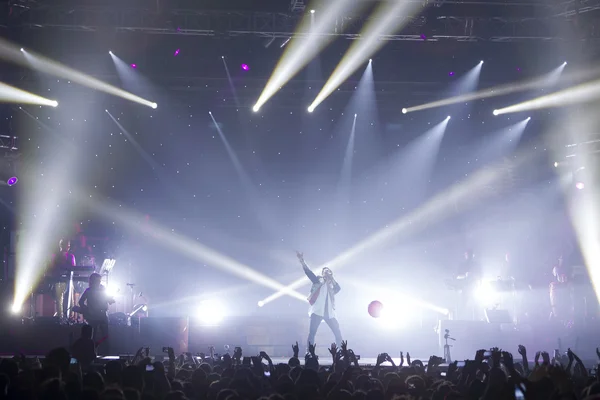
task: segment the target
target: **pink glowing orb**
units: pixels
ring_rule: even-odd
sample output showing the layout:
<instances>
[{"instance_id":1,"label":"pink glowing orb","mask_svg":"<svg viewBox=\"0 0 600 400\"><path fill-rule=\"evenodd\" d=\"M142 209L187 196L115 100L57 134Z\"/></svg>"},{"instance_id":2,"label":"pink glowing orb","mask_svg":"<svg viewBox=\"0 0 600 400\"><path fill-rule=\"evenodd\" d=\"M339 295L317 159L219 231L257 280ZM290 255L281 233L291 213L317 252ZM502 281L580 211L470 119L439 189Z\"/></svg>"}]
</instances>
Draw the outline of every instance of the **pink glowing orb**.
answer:
<instances>
[{"instance_id":1,"label":"pink glowing orb","mask_svg":"<svg viewBox=\"0 0 600 400\"><path fill-rule=\"evenodd\" d=\"M383 304L379 301L376 300L371 302L368 306L368 312L371 317L375 318L379 318L381 315L383 308Z\"/></svg>"},{"instance_id":2,"label":"pink glowing orb","mask_svg":"<svg viewBox=\"0 0 600 400\"><path fill-rule=\"evenodd\" d=\"M131 64L131 68L136 69L137 67L137 65L135 64Z\"/></svg>"},{"instance_id":3,"label":"pink glowing orb","mask_svg":"<svg viewBox=\"0 0 600 400\"><path fill-rule=\"evenodd\" d=\"M180 49L178 49L174 52L174 56L178 56L180 52Z\"/></svg>"},{"instance_id":4,"label":"pink glowing orb","mask_svg":"<svg viewBox=\"0 0 600 400\"><path fill-rule=\"evenodd\" d=\"M584 183L582 182L577 182L575 186L578 190L583 190L585 187Z\"/></svg>"},{"instance_id":5,"label":"pink glowing orb","mask_svg":"<svg viewBox=\"0 0 600 400\"><path fill-rule=\"evenodd\" d=\"M242 64L241 67L241 69L245 71L249 71L250 69L250 67L246 64Z\"/></svg>"}]
</instances>

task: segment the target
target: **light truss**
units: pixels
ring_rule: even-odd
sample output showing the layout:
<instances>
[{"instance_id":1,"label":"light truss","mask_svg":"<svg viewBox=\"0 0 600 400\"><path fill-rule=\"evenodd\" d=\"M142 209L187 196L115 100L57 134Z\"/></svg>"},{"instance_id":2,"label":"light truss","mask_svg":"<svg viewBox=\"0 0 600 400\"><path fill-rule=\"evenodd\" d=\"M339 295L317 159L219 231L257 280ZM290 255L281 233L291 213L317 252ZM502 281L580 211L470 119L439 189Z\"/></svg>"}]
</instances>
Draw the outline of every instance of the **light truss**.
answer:
<instances>
[{"instance_id":1,"label":"light truss","mask_svg":"<svg viewBox=\"0 0 600 400\"><path fill-rule=\"evenodd\" d=\"M118 7L97 7L75 6L70 7L46 6L27 9L7 21L5 25L33 29L53 29L91 32L113 28L117 32L138 32L147 34L228 37L245 37L286 38L304 36L306 32L294 32L304 12L277 13L273 12L249 12L172 9L161 14L145 9L130 9ZM413 41L426 39L430 41L450 40L468 42L486 41L499 42L548 41L568 40L564 26L570 16L600 8L600 0L580 0L581 8L575 8L572 2L554 5L557 17L526 18L504 17L468 17L439 14L435 17L397 17L407 23L401 34L380 36L381 41ZM359 16L340 16L336 24L326 35L353 40L361 37L359 32L369 18ZM600 30L594 29L591 34L578 35L578 39L592 39ZM446 0L444 7L462 2ZM299 6L299 0L291 3ZM546 10L544 15L552 14Z\"/></svg>"}]
</instances>

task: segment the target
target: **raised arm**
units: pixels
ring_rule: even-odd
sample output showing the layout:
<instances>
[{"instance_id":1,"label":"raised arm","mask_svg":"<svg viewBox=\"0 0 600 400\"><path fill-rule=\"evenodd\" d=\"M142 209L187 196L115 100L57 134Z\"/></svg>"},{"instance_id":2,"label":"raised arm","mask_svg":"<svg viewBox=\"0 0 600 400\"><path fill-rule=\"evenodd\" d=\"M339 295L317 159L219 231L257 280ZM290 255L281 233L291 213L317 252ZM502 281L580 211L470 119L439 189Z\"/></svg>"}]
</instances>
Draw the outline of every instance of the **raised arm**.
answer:
<instances>
[{"instance_id":1,"label":"raised arm","mask_svg":"<svg viewBox=\"0 0 600 400\"><path fill-rule=\"evenodd\" d=\"M306 275L311 281L313 283L319 283L319 279L310 269L305 262L304 258L303 257L303 253L297 252L296 251L298 259L302 265L304 271Z\"/></svg>"}]
</instances>

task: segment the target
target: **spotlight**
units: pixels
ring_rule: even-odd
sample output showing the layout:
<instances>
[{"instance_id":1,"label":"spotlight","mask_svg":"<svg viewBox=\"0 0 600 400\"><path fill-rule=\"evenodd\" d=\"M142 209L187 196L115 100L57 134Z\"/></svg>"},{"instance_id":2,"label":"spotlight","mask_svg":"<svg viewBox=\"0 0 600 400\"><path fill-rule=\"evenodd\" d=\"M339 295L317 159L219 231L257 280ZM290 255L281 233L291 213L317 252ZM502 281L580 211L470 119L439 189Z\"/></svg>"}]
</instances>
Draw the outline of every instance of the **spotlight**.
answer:
<instances>
[{"instance_id":1,"label":"spotlight","mask_svg":"<svg viewBox=\"0 0 600 400\"><path fill-rule=\"evenodd\" d=\"M21 307L17 304L13 304L10 309L11 313L16 314L17 314L21 311Z\"/></svg>"},{"instance_id":2,"label":"spotlight","mask_svg":"<svg viewBox=\"0 0 600 400\"><path fill-rule=\"evenodd\" d=\"M447 116L447 118L445 119L450 120L451 118L451 116Z\"/></svg>"},{"instance_id":3,"label":"spotlight","mask_svg":"<svg viewBox=\"0 0 600 400\"><path fill-rule=\"evenodd\" d=\"M314 108L312 107L308 107L307 111L310 113L312 113L314 110Z\"/></svg>"},{"instance_id":4,"label":"spotlight","mask_svg":"<svg viewBox=\"0 0 600 400\"><path fill-rule=\"evenodd\" d=\"M207 112L210 114L208 115L212 115L212 112L211 111Z\"/></svg>"},{"instance_id":5,"label":"spotlight","mask_svg":"<svg viewBox=\"0 0 600 400\"><path fill-rule=\"evenodd\" d=\"M253 108L253 112L258 112L260 109L261 108L257 105L256 104Z\"/></svg>"},{"instance_id":6,"label":"spotlight","mask_svg":"<svg viewBox=\"0 0 600 400\"><path fill-rule=\"evenodd\" d=\"M174 52L174 56L178 56L179 52L180 54L180 49L178 49Z\"/></svg>"},{"instance_id":7,"label":"spotlight","mask_svg":"<svg viewBox=\"0 0 600 400\"><path fill-rule=\"evenodd\" d=\"M499 115L499 111L498 110L494 110L493 113L494 117L495 116Z\"/></svg>"},{"instance_id":8,"label":"spotlight","mask_svg":"<svg viewBox=\"0 0 600 400\"><path fill-rule=\"evenodd\" d=\"M554 162L554 166L556 169L559 165L559 163L558 162Z\"/></svg>"},{"instance_id":9,"label":"spotlight","mask_svg":"<svg viewBox=\"0 0 600 400\"><path fill-rule=\"evenodd\" d=\"M357 115L357 114L355 114L354 116L356 119Z\"/></svg>"},{"instance_id":10,"label":"spotlight","mask_svg":"<svg viewBox=\"0 0 600 400\"><path fill-rule=\"evenodd\" d=\"M19 51L24 52L24 49L22 48L19 49L21 50Z\"/></svg>"},{"instance_id":11,"label":"spotlight","mask_svg":"<svg viewBox=\"0 0 600 400\"><path fill-rule=\"evenodd\" d=\"M198 317L202 323L206 325L213 326L218 325L222 321L225 314L225 310L222 304L217 301L213 300L207 300L201 302L197 310Z\"/></svg>"},{"instance_id":12,"label":"spotlight","mask_svg":"<svg viewBox=\"0 0 600 400\"><path fill-rule=\"evenodd\" d=\"M242 64L241 67L241 69L245 71L249 71L250 69L250 67L246 64Z\"/></svg>"},{"instance_id":13,"label":"spotlight","mask_svg":"<svg viewBox=\"0 0 600 400\"><path fill-rule=\"evenodd\" d=\"M480 64L483 64L485 62L482 60L481 59Z\"/></svg>"},{"instance_id":14,"label":"spotlight","mask_svg":"<svg viewBox=\"0 0 600 400\"><path fill-rule=\"evenodd\" d=\"M53 107L57 107L58 106L58 102L56 101L52 101L50 105Z\"/></svg>"},{"instance_id":15,"label":"spotlight","mask_svg":"<svg viewBox=\"0 0 600 400\"><path fill-rule=\"evenodd\" d=\"M258 307L263 307L265 305L263 301L258 301Z\"/></svg>"},{"instance_id":16,"label":"spotlight","mask_svg":"<svg viewBox=\"0 0 600 400\"><path fill-rule=\"evenodd\" d=\"M583 190L585 187L584 183L582 182L577 182L575 186L578 190Z\"/></svg>"},{"instance_id":17,"label":"spotlight","mask_svg":"<svg viewBox=\"0 0 600 400\"><path fill-rule=\"evenodd\" d=\"M369 63L372 63L372 59L369 59Z\"/></svg>"},{"instance_id":18,"label":"spotlight","mask_svg":"<svg viewBox=\"0 0 600 400\"><path fill-rule=\"evenodd\" d=\"M7 185L9 186L13 186L18 182L18 178L15 176L10 178L7 181Z\"/></svg>"},{"instance_id":19,"label":"spotlight","mask_svg":"<svg viewBox=\"0 0 600 400\"><path fill-rule=\"evenodd\" d=\"M530 121L531 119L531 117L529 117L525 120Z\"/></svg>"},{"instance_id":20,"label":"spotlight","mask_svg":"<svg viewBox=\"0 0 600 400\"><path fill-rule=\"evenodd\" d=\"M406 114L407 113L407 109L405 108L403 108L402 111L403 114Z\"/></svg>"},{"instance_id":21,"label":"spotlight","mask_svg":"<svg viewBox=\"0 0 600 400\"><path fill-rule=\"evenodd\" d=\"M151 106L151 108L156 109L157 109L157 103L152 103Z\"/></svg>"},{"instance_id":22,"label":"spotlight","mask_svg":"<svg viewBox=\"0 0 600 400\"><path fill-rule=\"evenodd\" d=\"M315 10L313 9L309 11L311 12L309 13L314 14L315 12Z\"/></svg>"},{"instance_id":23,"label":"spotlight","mask_svg":"<svg viewBox=\"0 0 600 400\"><path fill-rule=\"evenodd\" d=\"M567 64L566 60L563 64L564 65L566 66Z\"/></svg>"},{"instance_id":24,"label":"spotlight","mask_svg":"<svg viewBox=\"0 0 600 400\"><path fill-rule=\"evenodd\" d=\"M220 58L224 59L226 57L223 56Z\"/></svg>"},{"instance_id":25,"label":"spotlight","mask_svg":"<svg viewBox=\"0 0 600 400\"><path fill-rule=\"evenodd\" d=\"M113 53L110 49L108 53L110 54L108 55L113 55Z\"/></svg>"}]
</instances>

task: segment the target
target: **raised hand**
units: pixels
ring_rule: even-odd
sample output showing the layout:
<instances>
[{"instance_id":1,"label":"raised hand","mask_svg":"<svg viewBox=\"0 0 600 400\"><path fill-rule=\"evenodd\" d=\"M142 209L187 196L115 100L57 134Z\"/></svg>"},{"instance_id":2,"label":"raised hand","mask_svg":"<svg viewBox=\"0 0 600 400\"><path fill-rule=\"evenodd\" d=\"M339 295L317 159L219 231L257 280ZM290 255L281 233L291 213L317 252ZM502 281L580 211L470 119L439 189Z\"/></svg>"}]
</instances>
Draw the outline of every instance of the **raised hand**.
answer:
<instances>
[{"instance_id":1,"label":"raised hand","mask_svg":"<svg viewBox=\"0 0 600 400\"><path fill-rule=\"evenodd\" d=\"M292 350L294 353L294 357L298 358L298 354L300 354L300 346L298 346L298 342L295 342L297 343L292 345Z\"/></svg>"},{"instance_id":2,"label":"raised hand","mask_svg":"<svg viewBox=\"0 0 600 400\"><path fill-rule=\"evenodd\" d=\"M270 358L266 352L262 351L259 354L260 357L265 360L270 364L272 364L271 358Z\"/></svg>"},{"instance_id":3,"label":"raised hand","mask_svg":"<svg viewBox=\"0 0 600 400\"><path fill-rule=\"evenodd\" d=\"M550 357L549 353L544 351L541 354L543 360L543 364L545 365L549 365L550 363Z\"/></svg>"},{"instance_id":4,"label":"raised hand","mask_svg":"<svg viewBox=\"0 0 600 400\"><path fill-rule=\"evenodd\" d=\"M526 348L525 346L521 345L518 346L518 351L520 355L524 358L526 358L527 357Z\"/></svg>"},{"instance_id":5,"label":"raised hand","mask_svg":"<svg viewBox=\"0 0 600 400\"><path fill-rule=\"evenodd\" d=\"M600 348L596 348L596 353L599 360L600 360Z\"/></svg>"},{"instance_id":6,"label":"raised hand","mask_svg":"<svg viewBox=\"0 0 600 400\"><path fill-rule=\"evenodd\" d=\"M402 367L404 363L404 356L403 352L400 352L400 362L399 366Z\"/></svg>"},{"instance_id":7,"label":"raised hand","mask_svg":"<svg viewBox=\"0 0 600 400\"><path fill-rule=\"evenodd\" d=\"M454 361L454 362L449 364L446 376L447 379L449 380L453 379L453 378L455 374L458 369L458 361Z\"/></svg>"},{"instance_id":8,"label":"raised hand","mask_svg":"<svg viewBox=\"0 0 600 400\"><path fill-rule=\"evenodd\" d=\"M296 253L298 260L302 263L304 263L304 257L302 252L296 251Z\"/></svg>"},{"instance_id":9,"label":"raised hand","mask_svg":"<svg viewBox=\"0 0 600 400\"><path fill-rule=\"evenodd\" d=\"M541 354L540 350L539 352L538 350L535 355L534 361L536 366L539 366L539 361Z\"/></svg>"},{"instance_id":10,"label":"raised hand","mask_svg":"<svg viewBox=\"0 0 600 400\"><path fill-rule=\"evenodd\" d=\"M341 344L341 348L342 354L345 358L347 356L348 350L347 345L347 341L342 341Z\"/></svg>"},{"instance_id":11,"label":"raised hand","mask_svg":"<svg viewBox=\"0 0 600 400\"><path fill-rule=\"evenodd\" d=\"M332 343L330 348L329 351L332 356L332 357L335 361L336 358L337 352L337 347L336 343Z\"/></svg>"},{"instance_id":12,"label":"raised hand","mask_svg":"<svg viewBox=\"0 0 600 400\"><path fill-rule=\"evenodd\" d=\"M351 363L357 363L358 361L355 354L352 349L348 349L348 361Z\"/></svg>"},{"instance_id":13,"label":"raised hand","mask_svg":"<svg viewBox=\"0 0 600 400\"><path fill-rule=\"evenodd\" d=\"M382 353L377 356L376 365L378 366L382 364L382 363L386 361L386 357L387 355L386 353Z\"/></svg>"},{"instance_id":14,"label":"raised hand","mask_svg":"<svg viewBox=\"0 0 600 400\"><path fill-rule=\"evenodd\" d=\"M309 343L308 348L308 350L311 356L315 356L316 347L316 343L314 344Z\"/></svg>"},{"instance_id":15,"label":"raised hand","mask_svg":"<svg viewBox=\"0 0 600 400\"><path fill-rule=\"evenodd\" d=\"M411 359L410 354L408 351L406 355L407 359L407 365L409 366L413 365L411 363Z\"/></svg>"}]
</instances>

